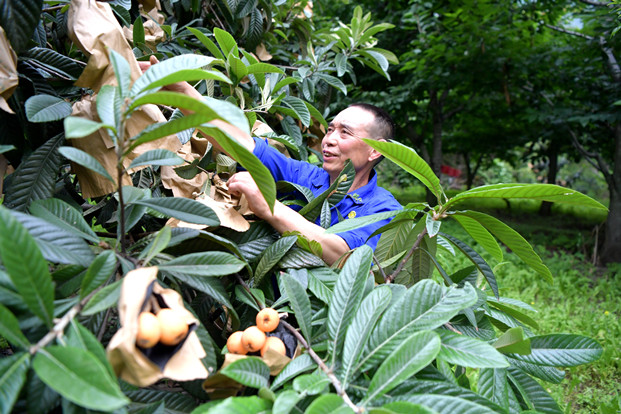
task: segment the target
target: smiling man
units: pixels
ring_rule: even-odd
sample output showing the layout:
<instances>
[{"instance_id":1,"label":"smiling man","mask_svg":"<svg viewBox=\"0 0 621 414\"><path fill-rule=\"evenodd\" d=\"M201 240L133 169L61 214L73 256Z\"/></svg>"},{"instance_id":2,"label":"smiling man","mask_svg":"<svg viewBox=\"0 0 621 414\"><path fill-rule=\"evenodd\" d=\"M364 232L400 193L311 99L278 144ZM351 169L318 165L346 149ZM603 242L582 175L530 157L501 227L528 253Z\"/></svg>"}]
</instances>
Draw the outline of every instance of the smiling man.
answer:
<instances>
[{"instance_id":1,"label":"smiling man","mask_svg":"<svg viewBox=\"0 0 621 414\"><path fill-rule=\"evenodd\" d=\"M355 178L346 197L331 209L331 225L338 223L340 217L347 218L360 217L382 212L392 211L403 208L390 193L377 185L377 176L373 168L382 156L360 139L367 138L384 141L392 139L394 132L394 125L390 116L382 109L371 104L358 103L350 106L337 114L330 124L321 144L323 160L323 168L301 161L288 158L267 144L266 140L250 136L234 126L216 119L210 123L225 131L257 156L269 170L276 181L283 180L307 187L317 196L327 190L342 170L347 160L351 158L355 171ZM320 219L311 223L296 211L277 200L272 213L249 172L240 172L233 175L227 183L232 194L245 194L250 207L257 216L272 225L281 234L287 231L298 231L307 238L319 242L322 247L324 261L331 265L350 250L365 244L375 249L380 236L369 237L375 230L388 223L390 218L353 230L336 234L329 234L319 225ZM180 82L164 87L169 90L182 93L198 99L203 97L188 82ZM143 71L159 61L152 55L149 62L139 62ZM216 149L223 150L216 140L209 139Z\"/></svg>"},{"instance_id":2,"label":"smiling man","mask_svg":"<svg viewBox=\"0 0 621 414\"><path fill-rule=\"evenodd\" d=\"M339 113L329 125L328 130L321 143L323 162L322 169L306 162L288 158L259 138L244 137L242 131L228 132L233 135L258 157L270 171L276 181L285 180L310 188L315 196L323 193L338 176L348 159L352 161L356 174L348 194L331 210L332 226L339 221L339 216L349 218L365 216L381 212L397 210L402 208L391 193L377 185L377 176L373 168L382 155L363 142L361 138L369 138L379 140L392 139L394 127L390 116L383 110L373 105L360 103L350 106ZM375 249L380 236L369 237L375 230L389 222L389 218L357 229L337 234L327 234L319 224L319 219L314 223L307 220L294 210L277 201L272 214L249 173L241 172L232 176L227 183L232 193L244 194L256 215L270 223L280 233L297 230L308 238L319 242L322 246L324 259L327 263L332 264L351 249L367 244Z\"/></svg>"}]
</instances>

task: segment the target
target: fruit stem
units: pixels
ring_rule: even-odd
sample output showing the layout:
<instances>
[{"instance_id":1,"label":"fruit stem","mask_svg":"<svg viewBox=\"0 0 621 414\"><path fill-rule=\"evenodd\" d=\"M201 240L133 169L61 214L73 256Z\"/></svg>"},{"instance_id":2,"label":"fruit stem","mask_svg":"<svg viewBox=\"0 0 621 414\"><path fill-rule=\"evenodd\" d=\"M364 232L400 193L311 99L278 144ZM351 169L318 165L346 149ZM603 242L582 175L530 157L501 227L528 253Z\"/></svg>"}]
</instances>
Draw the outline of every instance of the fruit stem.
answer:
<instances>
[{"instance_id":1,"label":"fruit stem","mask_svg":"<svg viewBox=\"0 0 621 414\"><path fill-rule=\"evenodd\" d=\"M249 287L241 277L238 273L233 274L235 275L237 279L240 284L248 293L253 299L256 303L260 310L264 309L266 307L253 293Z\"/></svg>"}]
</instances>

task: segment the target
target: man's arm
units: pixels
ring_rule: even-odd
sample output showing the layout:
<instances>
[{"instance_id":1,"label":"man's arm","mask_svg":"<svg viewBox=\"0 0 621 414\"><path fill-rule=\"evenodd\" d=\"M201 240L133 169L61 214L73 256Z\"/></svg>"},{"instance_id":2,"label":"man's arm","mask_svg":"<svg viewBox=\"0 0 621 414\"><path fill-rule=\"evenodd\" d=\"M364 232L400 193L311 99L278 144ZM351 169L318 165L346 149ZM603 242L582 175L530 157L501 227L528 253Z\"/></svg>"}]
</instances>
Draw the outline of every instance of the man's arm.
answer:
<instances>
[{"instance_id":1,"label":"man's arm","mask_svg":"<svg viewBox=\"0 0 621 414\"><path fill-rule=\"evenodd\" d=\"M297 212L278 201L274 204L274 212L272 213L251 176L246 172L241 172L232 176L227 183L230 191L234 194L239 194L243 193L248 201L249 206L258 217L266 221L281 234L287 231L298 231L310 240L314 240L320 243L322 247L322 257L325 262L331 265L335 262L344 254L350 250L348 245L343 238L334 234L327 234L323 228L309 221Z\"/></svg>"}]
</instances>

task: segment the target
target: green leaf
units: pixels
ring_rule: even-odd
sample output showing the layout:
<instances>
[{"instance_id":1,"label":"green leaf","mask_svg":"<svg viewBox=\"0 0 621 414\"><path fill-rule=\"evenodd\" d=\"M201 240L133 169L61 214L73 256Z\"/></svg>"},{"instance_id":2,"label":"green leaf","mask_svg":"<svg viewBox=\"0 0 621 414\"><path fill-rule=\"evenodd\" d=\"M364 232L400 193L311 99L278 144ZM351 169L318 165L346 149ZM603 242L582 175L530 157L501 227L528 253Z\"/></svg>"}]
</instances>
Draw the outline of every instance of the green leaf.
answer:
<instances>
[{"instance_id":1,"label":"green leaf","mask_svg":"<svg viewBox=\"0 0 621 414\"><path fill-rule=\"evenodd\" d=\"M407 290L385 313L376 326L363 353L363 358L356 366L356 371L360 369L364 371L375 366L387 358L402 341L413 333L418 331L435 329L451 320L458 312L475 304L477 300L476 290L468 283L462 289L455 286L444 288L432 280L427 279L419 282Z\"/></svg>"},{"instance_id":2,"label":"green leaf","mask_svg":"<svg viewBox=\"0 0 621 414\"><path fill-rule=\"evenodd\" d=\"M98 255L88 268L85 275L82 280L80 292L80 298L84 298L90 293L108 280L117 268L117 262L116 257L113 251L107 250Z\"/></svg>"},{"instance_id":3,"label":"green leaf","mask_svg":"<svg viewBox=\"0 0 621 414\"><path fill-rule=\"evenodd\" d=\"M493 217L483 213L472 211L459 212L459 214L467 216L476 220L504 244L523 261L546 279L549 283L553 283L553 279L549 269L543 263L540 257L534 251L531 245L517 232L499 220Z\"/></svg>"},{"instance_id":4,"label":"green leaf","mask_svg":"<svg viewBox=\"0 0 621 414\"><path fill-rule=\"evenodd\" d=\"M312 337L311 322L312 314L310 301L305 289L301 284L288 273L285 273L280 276L280 285L282 286L284 293L287 297L296 317L299 326L304 336L309 344Z\"/></svg>"},{"instance_id":5,"label":"green leaf","mask_svg":"<svg viewBox=\"0 0 621 414\"><path fill-rule=\"evenodd\" d=\"M26 376L30 361L30 355L24 351L18 353L0 358L0 414L11 414L14 405L26 380Z\"/></svg>"},{"instance_id":6,"label":"green leaf","mask_svg":"<svg viewBox=\"0 0 621 414\"><path fill-rule=\"evenodd\" d=\"M438 330L442 343L442 347L437 357L450 363L466 367L477 368L505 368L509 366L507 359L491 345L478 339L444 330Z\"/></svg>"},{"instance_id":7,"label":"green leaf","mask_svg":"<svg viewBox=\"0 0 621 414\"><path fill-rule=\"evenodd\" d=\"M535 380L521 371L515 368L508 368L508 376L511 382L519 393L529 408L545 414L562 414L563 412L548 392Z\"/></svg>"},{"instance_id":8,"label":"green leaf","mask_svg":"<svg viewBox=\"0 0 621 414\"><path fill-rule=\"evenodd\" d=\"M369 408L369 414L437 414L437 412L429 409L424 406L419 404L415 404L407 401L397 401L382 405L380 409Z\"/></svg>"},{"instance_id":9,"label":"green leaf","mask_svg":"<svg viewBox=\"0 0 621 414\"><path fill-rule=\"evenodd\" d=\"M132 34L132 39L133 43L135 46L139 44L145 44L145 34L143 22L141 16L139 16L134 20Z\"/></svg>"},{"instance_id":10,"label":"green leaf","mask_svg":"<svg viewBox=\"0 0 621 414\"><path fill-rule=\"evenodd\" d=\"M417 178L440 200L443 191L441 187L439 179L433 172L430 166L412 149L404 145L397 142L386 142L363 138L363 141L389 159Z\"/></svg>"},{"instance_id":11,"label":"green leaf","mask_svg":"<svg viewBox=\"0 0 621 414\"><path fill-rule=\"evenodd\" d=\"M362 216L344 220L326 229L326 234L335 234L349 231L393 217L398 214L402 212L402 210L394 210L396 211L391 211L372 214L367 216Z\"/></svg>"},{"instance_id":12,"label":"green leaf","mask_svg":"<svg viewBox=\"0 0 621 414\"><path fill-rule=\"evenodd\" d=\"M326 388L330 383L330 379L323 373L313 373L309 374L301 375L297 377L293 380L293 389L299 393L302 393L308 395L316 395L324 392Z\"/></svg>"},{"instance_id":13,"label":"green leaf","mask_svg":"<svg viewBox=\"0 0 621 414\"><path fill-rule=\"evenodd\" d=\"M281 238L267 248L264 252L259 262L256 267L252 285L257 286L269 272L285 255L297 241L297 236L286 236Z\"/></svg>"},{"instance_id":14,"label":"green leaf","mask_svg":"<svg viewBox=\"0 0 621 414\"><path fill-rule=\"evenodd\" d=\"M108 180L113 183L115 183L115 181L110 175L106 169L100 164L98 160L89 154L79 149L72 147L68 147L64 146L58 148L58 152L66 158L73 162L77 164L93 171L101 175Z\"/></svg>"},{"instance_id":15,"label":"green leaf","mask_svg":"<svg viewBox=\"0 0 621 414\"><path fill-rule=\"evenodd\" d=\"M538 324L534 319L527 315L515 309L500 302L494 301L489 301L490 305L495 307L500 310L513 317L519 321L536 329L540 328Z\"/></svg>"},{"instance_id":16,"label":"green leaf","mask_svg":"<svg viewBox=\"0 0 621 414\"><path fill-rule=\"evenodd\" d=\"M602 346L595 340L584 336L572 334L551 334L546 335L530 337L531 355L525 355L513 354L507 355L512 358L537 365L556 367L570 367L593 362L600 358L603 351Z\"/></svg>"},{"instance_id":17,"label":"green leaf","mask_svg":"<svg viewBox=\"0 0 621 414\"><path fill-rule=\"evenodd\" d=\"M302 373L310 370L316 368L316 364L308 354L305 353L291 360L276 377L272 383L270 389L275 390L293 378L296 377Z\"/></svg>"},{"instance_id":18,"label":"green leaf","mask_svg":"<svg viewBox=\"0 0 621 414\"><path fill-rule=\"evenodd\" d=\"M474 219L466 215L463 215L456 213L450 216L459 223L469 235L499 262L503 260L503 254L498 243L486 228Z\"/></svg>"},{"instance_id":19,"label":"green leaf","mask_svg":"<svg viewBox=\"0 0 621 414\"><path fill-rule=\"evenodd\" d=\"M311 116L309 111L304 101L299 98L292 96L286 96L281 102L284 106L294 111L294 117L300 120L304 126L308 127L311 123Z\"/></svg>"},{"instance_id":20,"label":"green leaf","mask_svg":"<svg viewBox=\"0 0 621 414\"><path fill-rule=\"evenodd\" d=\"M17 54L27 48L39 21L43 4L42 0L13 0L4 2L0 8L0 25L4 30L12 48Z\"/></svg>"},{"instance_id":21,"label":"green leaf","mask_svg":"<svg viewBox=\"0 0 621 414\"><path fill-rule=\"evenodd\" d=\"M60 228L68 231L80 237L95 243L99 243L99 238L86 221L81 213L67 202L57 198L48 198L50 199L37 200L33 201L29 208L31 214L44 220Z\"/></svg>"},{"instance_id":22,"label":"green leaf","mask_svg":"<svg viewBox=\"0 0 621 414\"><path fill-rule=\"evenodd\" d=\"M155 198L136 200L127 204L135 204L145 206L165 215L176 218L183 221L191 223L202 224L208 226L219 226L220 222L215 212L209 207L195 200L186 198L176 197L161 197Z\"/></svg>"},{"instance_id":23,"label":"green leaf","mask_svg":"<svg viewBox=\"0 0 621 414\"><path fill-rule=\"evenodd\" d=\"M149 263L153 258L167 248L171 241L172 237L172 231L170 226L164 226L157 232L155 237L150 242L148 246L142 251L138 257L139 260L142 260L145 265Z\"/></svg>"},{"instance_id":24,"label":"green leaf","mask_svg":"<svg viewBox=\"0 0 621 414\"><path fill-rule=\"evenodd\" d=\"M502 368L484 368L480 370L477 386L477 389L480 394L503 408L508 412L509 410L508 387L507 370Z\"/></svg>"},{"instance_id":25,"label":"green leaf","mask_svg":"<svg viewBox=\"0 0 621 414\"><path fill-rule=\"evenodd\" d=\"M241 59L237 57L230 53L227 57L227 62L229 65L229 74L230 74L234 84L239 83L244 77L248 75L248 71L245 63Z\"/></svg>"},{"instance_id":26,"label":"green leaf","mask_svg":"<svg viewBox=\"0 0 621 414\"><path fill-rule=\"evenodd\" d=\"M194 54L183 54L162 61L149 67L145 73L135 81L131 89L130 96L136 96L148 89L166 85L172 82L176 82L185 79L174 76L176 73L183 70L191 70L209 66L216 63L224 63L215 58L207 56ZM162 83L163 80L168 83ZM189 72L192 73L199 73L197 72ZM194 79L187 79L190 81Z\"/></svg>"},{"instance_id":27,"label":"green leaf","mask_svg":"<svg viewBox=\"0 0 621 414\"><path fill-rule=\"evenodd\" d=\"M63 119L72 114L72 109L71 105L63 99L52 95L41 94L32 96L25 101L25 110L28 121L36 123L49 122Z\"/></svg>"},{"instance_id":28,"label":"green leaf","mask_svg":"<svg viewBox=\"0 0 621 414\"><path fill-rule=\"evenodd\" d=\"M530 338L524 338L524 332L522 327L515 327L509 329L505 332L494 342L493 346L500 352L505 354L512 353L527 355L531 353Z\"/></svg>"},{"instance_id":29,"label":"green leaf","mask_svg":"<svg viewBox=\"0 0 621 414\"><path fill-rule=\"evenodd\" d=\"M329 75L325 73L317 72L314 76L322 80L331 86L338 90L345 95L347 95L347 87L339 78Z\"/></svg>"},{"instance_id":30,"label":"green leaf","mask_svg":"<svg viewBox=\"0 0 621 414\"><path fill-rule=\"evenodd\" d=\"M216 400L217 404L209 403L196 407L196 409L192 411L192 414L243 414L268 413L272 405L271 401L266 400L256 396L243 396L241 397L231 397L224 399L221 403ZM203 411L202 406L208 406Z\"/></svg>"},{"instance_id":31,"label":"green leaf","mask_svg":"<svg viewBox=\"0 0 621 414\"><path fill-rule=\"evenodd\" d=\"M261 62L259 63L254 63L247 66L247 70L248 74L273 73L285 74L286 73L281 69L276 66Z\"/></svg>"},{"instance_id":32,"label":"green leaf","mask_svg":"<svg viewBox=\"0 0 621 414\"><path fill-rule=\"evenodd\" d=\"M20 328L18 319L13 314L10 310L0 303L0 336L6 339L9 343L22 348L27 348L31 345L26 337L25 337Z\"/></svg>"},{"instance_id":33,"label":"green leaf","mask_svg":"<svg viewBox=\"0 0 621 414\"><path fill-rule=\"evenodd\" d=\"M89 316L108 309L109 308L117 305L120 295L121 288L123 280L120 280L106 286L93 295L93 296L81 311L81 315Z\"/></svg>"},{"instance_id":34,"label":"green leaf","mask_svg":"<svg viewBox=\"0 0 621 414\"><path fill-rule=\"evenodd\" d=\"M192 253L175 258L165 263L159 265L159 270L169 272L173 274L184 274L196 276L222 276L238 272L245 266L245 262L239 259L233 255L225 252L209 251L211 252L202 252Z\"/></svg>"},{"instance_id":35,"label":"green leaf","mask_svg":"<svg viewBox=\"0 0 621 414\"><path fill-rule=\"evenodd\" d=\"M96 100L97 113L102 123L110 127L113 127L113 131L116 131L117 121L121 118L120 109L117 105L119 97L118 94L118 88L111 85L103 85L100 89L97 95ZM117 138L114 135L113 140Z\"/></svg>"},{"instance_id":36,"label":"green leaf","mask_svg":"<svg viewBox=\"0 0 621 414\"><path fill-rule=\"evenodd\" d=\"M262 359L255 357L247 357L233 362L220 371L220 373L242 384L252 388L268 387L268 380L270 375L269 368Z\"/></svg>"},{"instance_id":37,"label":"green leaf","mask_svg":"<svg viewBox=\"0 0 621 414\"><path fill-rule=\"evenodd\" d=\"M143 153L133 160L128 168L129 169L147 165L172 166L180 165L184 163L184 159L180 157L175 153L169 150L163 149L153 149L155 150L150 150Z\"/></svg>"},{"instance_id":38,"label":"green leaf","mask_svg":"<svg viewBox=\"0 0 621 414\"><path fill-rule=\"evenodd\" d=\"M314 221L321 211L325 200L327 199L332 205L335 205L344 198L352 184L355 177L355 169L351 160L347 160L342 170L337 177L334 182L330 185L328 189L321 193L299 211L300 214L310 221Z\"/></svg>"},{"instance_id":39,"label":"green leaf","mask_svg":"<svg viewBox=\"0 0 621 414\"><path fill-rule=\"evenodd\" d=\"M19 211L26 211L30 203L34 200L47 198L52 196L55 190L56 180L62 161L62 157L58 153L56 149L65 140L62 133L50 139L44 144L35 150L28 158L21 162L13 176L12 185L7 188L3 204L6 206Z\"/></svg>"},{"instance_id":40,"label":"green leaf","mask_svg":"<svg viewBox=\"0 0 621 414\"><path fill-rule=\"evenodd\" d=\"M302 397L296 392L292 390L286 390L279 393L278 394L274 402L272 409L272 414L289 414L291 411Z\"/></svg>"},{"instance_id":41,"label":"green leaf","mask_svg":"<svg viewBox=\"0 0 621 414\"><path fill-rule=\"evenodd\" d=\"M235 40L232 35L227 32L226 31L216 27L213 31L215 37L219 45L223 52L224 56L228 56L232 52L237 53L238 46Z\"/></svg>"},{"instance_id":42,"label":"green leaf","mask_svg":"<svg viewBox=\"0 0 621 414\"><path fill-rule=\"evenodd\" d=\"M329 393L321 396L312 401L311 403L304 412L306 414L353 414L354 412L344 401L339 395Z\"/></svg>"},{"instance_id":43,"label":"green leaf","mask_svg":"<svg viewBox=\"0 0 621 414\"><path fill-rule=\"evenodd\" d=\"M67 345L73 347L80 348L86 351L88 351L100 361L106 369L111 379L116 383L116 376L107 358L105 349L96 336L85 327L73 319L70 324L67 335Z\"/></svg>"},{"instance_id":44,"label":"green leaf","mask_svg":"<svg viewBox=\"0 0 621 414\"><path fill-rule=\"evenodd\" d=\"M446 238L449 241L463 253L477 268L484 276L496 298L499 297L498 287L496 279L492 269L486 261L475 251L472 248L461 241L445 233L440 233L442 237Z\"/></svg>"},{"instance_id":45,"label":"green leaf","mask_svg":"<svg viewBox=\"0 0 621 414\"><path fill-rule=\"evenodd\" d=\"M98 130L104 126L104 124L99 122L94 121L89 119L78 117L70 116L64 119L65 138L69 139L76 138L81 138L90 135Z\"/></svg>"},{"instance_id":46,"label":"green leaf","mask_svg":"<svg viewBox=\"0 0 621 414\"><path fill-rule=\"evenodd\" d=\"M354 251L348 259L340 273L335 285L332 300L329 306L328 314L327 329L330 340L328 344L329 349L332 356L332 364L334 365L340 355L347 331L351 322L354 317L361 302L366 282L369 276L370 268L373 258L373 251L369 246L364 245L354 250Z\"/></svg>"},{"instance_id":47,"label":"green leaf","mask_svg":"<svg viewBox=\"0 0 621 414\"><path fill-rule=\"evenodd\" d=\"M454 204L466 199L475 198L521 198L577 205L607 210L605 206L593 199L577 191L552 184L538 184L502 183L477 187L459 194L448 201L444 206L446 210Z\"/></svg>"},{"instance_id":48,"label":"green leaf","mask_svg":"<svg viewBox=\"0 0 621 414\"><path fill-rule=\"evenodd\" d=\"M108 49L110 50L109 55L111 63L113 67L119 90L121 96L124 97L128 96L130 90L131 74L131 70L128 61L119 53L112 49Z\"/></svg>"},{"instance_id":49,"label":"green leaf","mask_svg":"<svg viewBox=\"0 0 621 414\"><path fill-rule=\"evenodd\" d=\"M361 404L365 406L377 398L388 392L401 383L432 362L439 353L441 345L440 338L436 333L429 331L422 331L414 334L405 339L386 359L378 368L372 378L365 397Z\"/></svg>"},{"instance_id":50,"label":"green leaf","mask_svg":"<svg viewBox=\"0 0 621 414\"><path fill-rule=\"evenodd\" d=\"M127 405L130 401L120 390L117 383L113 381L104 365L91 353L82 349L73 347L50 346L39 351L33 360L33 368L42 381L58 392L65 398L77 404L90 409L104 411L111 411Z\"/></svg>"},{"instance_id":51,"label":"green leaf","mask_svg":"<svg viewBox=\"0 0 621 414\"><path fill-rule=\"evenodd\" d=\"M449 395L416 394L406 397L406 400L413 403L420 404L431 410L440 414L452 414L456 413L463 414L498 414L498 411L481 404L461 398Z\"/></svg>"},{"instance_id":52,"label":"green leaf","mask_svg":"<svg viewBox=\"0 0 621 414\"><path fill-rule=\"evenodd\" d=\"M43 321L48 327L52 325L54 306L54 289L48 266L41 253L34 239L17 219L12 216L7 208L0 205L0 235L10 235L10 237L0 237L0 258L17 291L22 297L29 310Z\"/></svg>"},{"instance_id":53,"label":"green leaf","mask_svg":"<svg viewBox=\"0 0 621 414\"><path fill-rule=\"evenodd\" d=\"M224 63L225 57L222 53L218 48L215 43L199 30L195 28L191 27L187 27L188 30L197 37L197 38L209 51L213 56Z\"/></svg>"},{"instance_id":54,"label":"green leaf","mask_svg":"<svg viewBox=\"0 0 621 414\"><path fill-rule=\"evenodd\" d=\"M357 362L367 342L376 323L390 303L392 296L392 290L386 285L377 287L367 296L363 300L347 330L344 343L342 361L342 369L340 373L340 378L344 387L348 383L354 366Z\"/></svg>"},{"instance_id":55,"label":"green leaf","mask_svg":"<svg viewBox=\"0 0 621 414\"><path fill-rule=\"evenodd\" d=\"M2 154L9 151L14 150L16 147L12 145L0 145L0 154Z\"/></svg>"}]
</instances>

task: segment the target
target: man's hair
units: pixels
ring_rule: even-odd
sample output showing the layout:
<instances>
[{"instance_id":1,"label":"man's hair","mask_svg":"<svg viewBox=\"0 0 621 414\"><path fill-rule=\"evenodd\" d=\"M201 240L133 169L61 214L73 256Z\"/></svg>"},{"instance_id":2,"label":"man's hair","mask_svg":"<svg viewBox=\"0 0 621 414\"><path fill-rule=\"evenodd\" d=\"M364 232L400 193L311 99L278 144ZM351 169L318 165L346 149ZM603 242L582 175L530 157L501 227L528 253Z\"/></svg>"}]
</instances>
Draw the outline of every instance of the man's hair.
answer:
<instances>
[{"instance_id":1,"label":"man's hair","mask_svg":"<svg viewBox=\"0 0 621 414\"><path fill-rule=\"evenodd\" d=\"M374 116L375 125L377 126L378 136L370 137L377 140L382 139L389 141L394 138L395 129L395 125L393 119L388 113L388 112L381 108L371 104L360 102L362 103L353 103L347 107L359 107L369 112L371 112Z\"/></svg>"}]
</instances>

